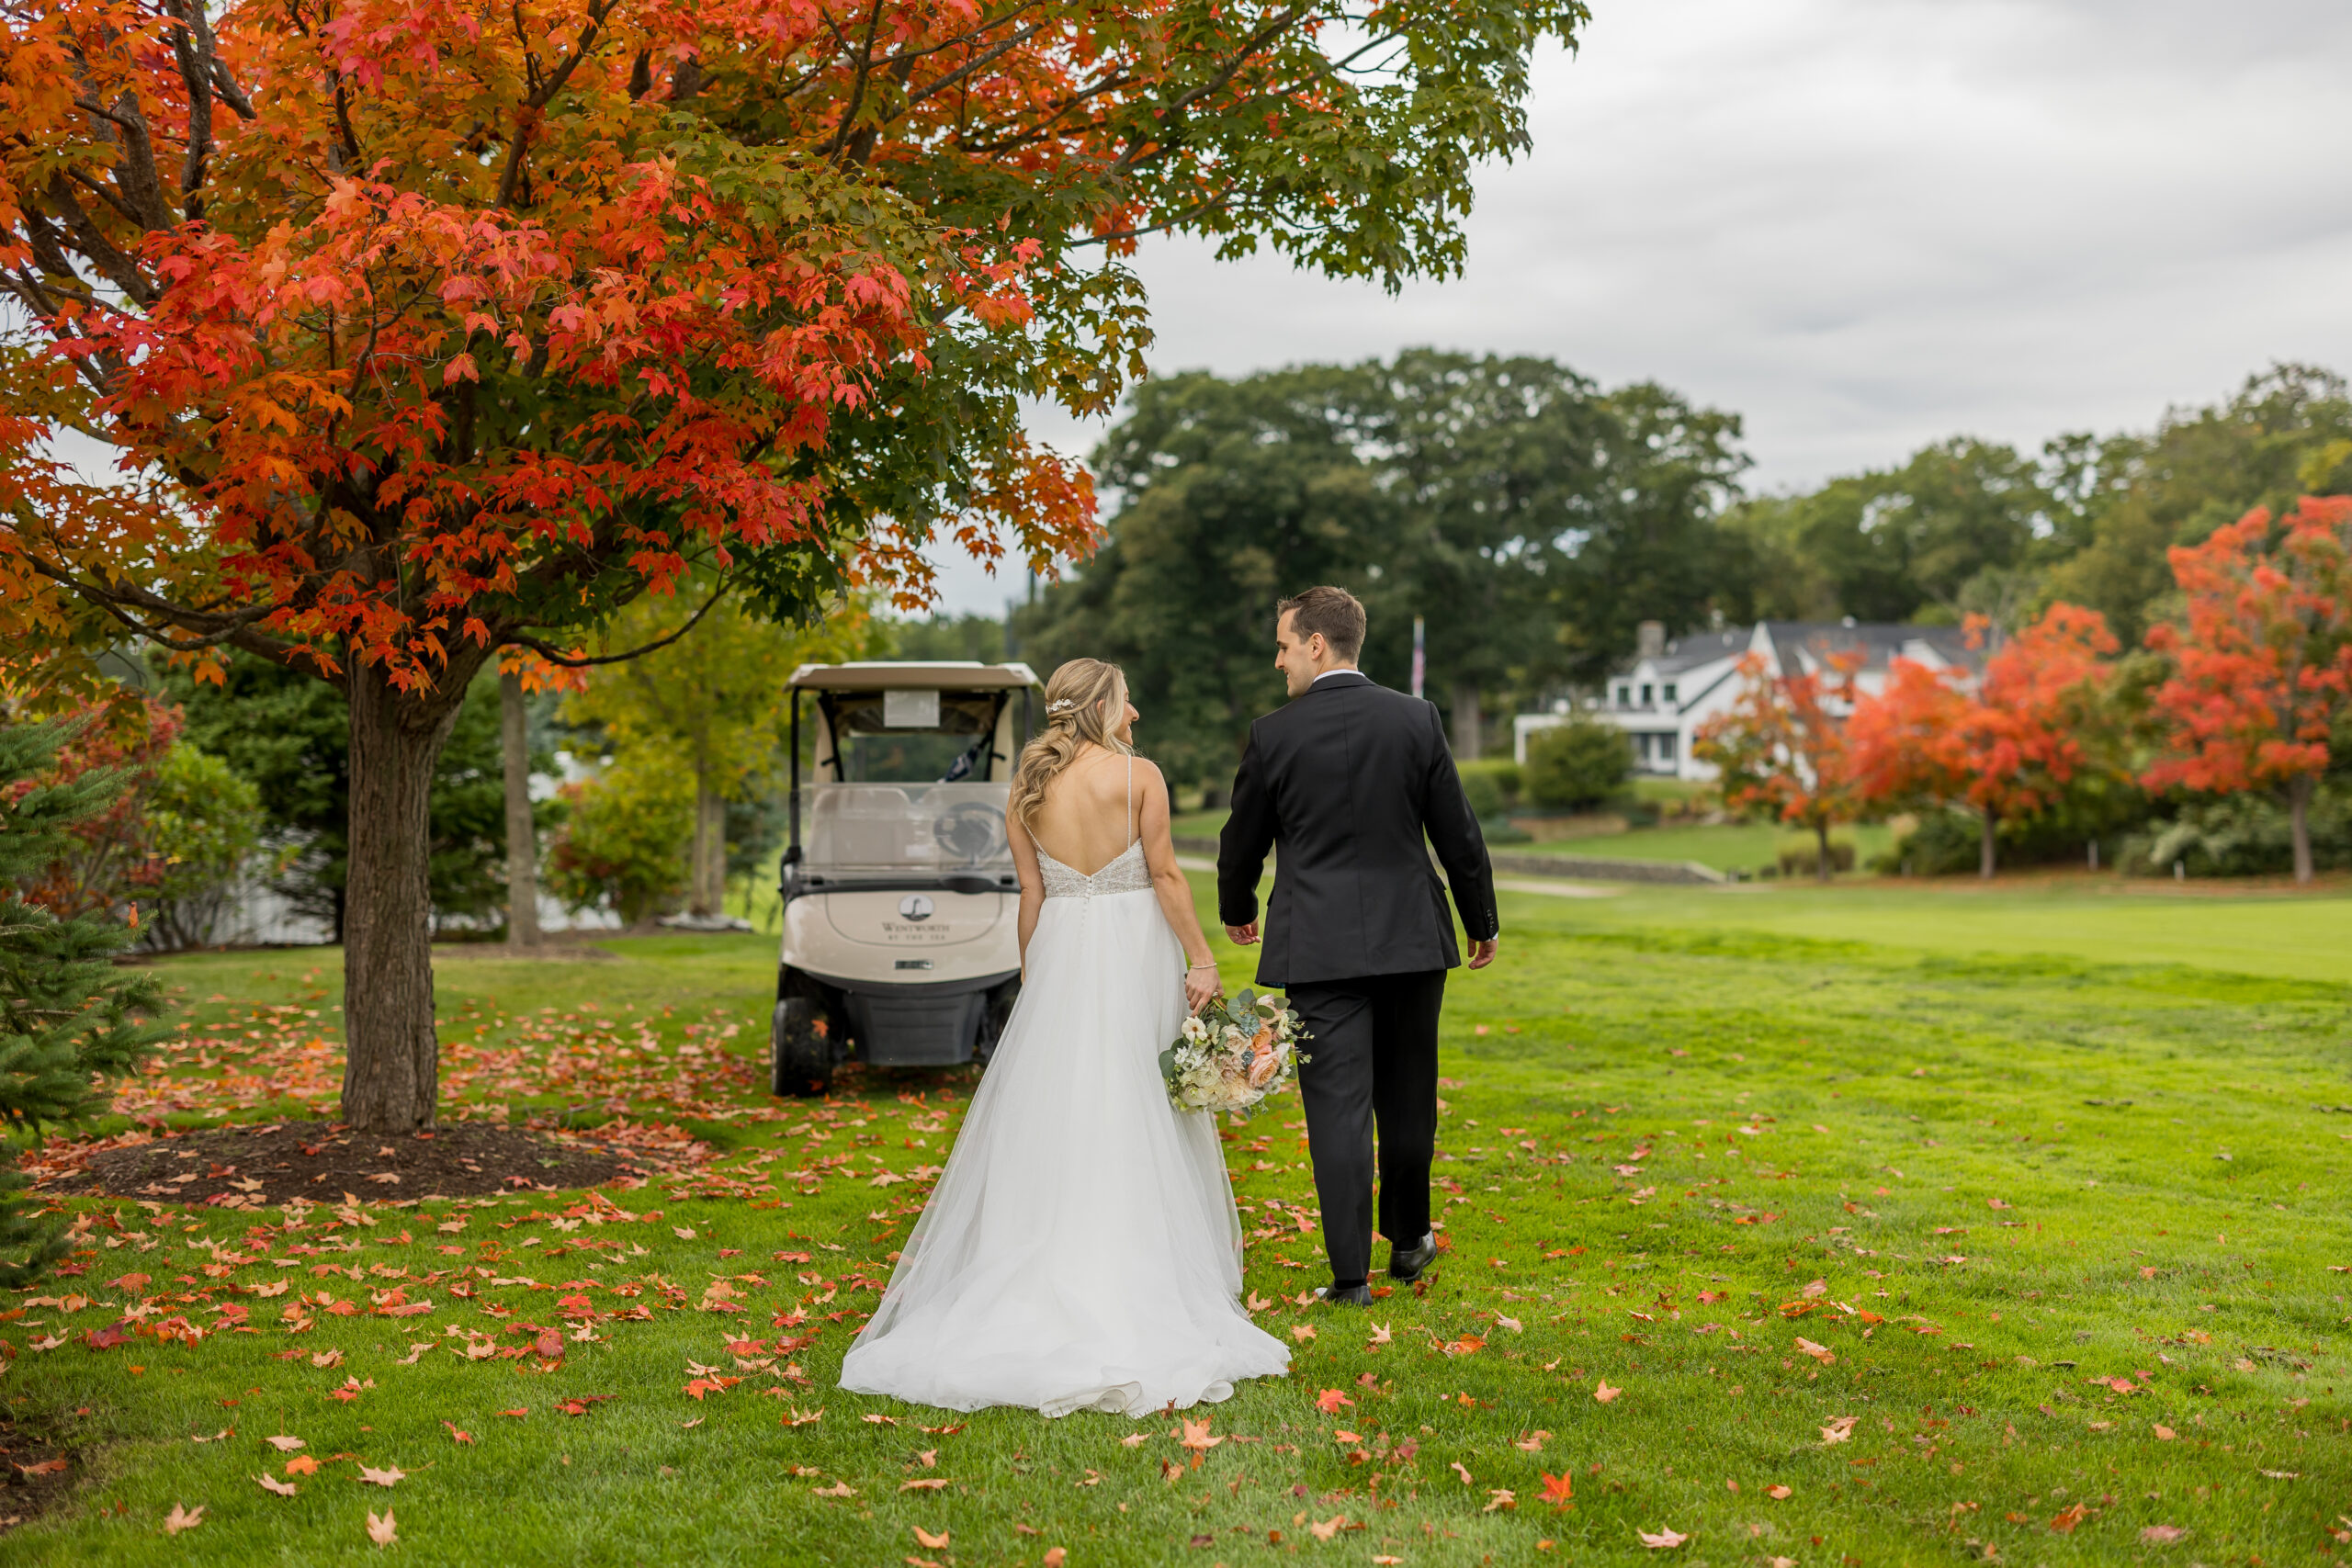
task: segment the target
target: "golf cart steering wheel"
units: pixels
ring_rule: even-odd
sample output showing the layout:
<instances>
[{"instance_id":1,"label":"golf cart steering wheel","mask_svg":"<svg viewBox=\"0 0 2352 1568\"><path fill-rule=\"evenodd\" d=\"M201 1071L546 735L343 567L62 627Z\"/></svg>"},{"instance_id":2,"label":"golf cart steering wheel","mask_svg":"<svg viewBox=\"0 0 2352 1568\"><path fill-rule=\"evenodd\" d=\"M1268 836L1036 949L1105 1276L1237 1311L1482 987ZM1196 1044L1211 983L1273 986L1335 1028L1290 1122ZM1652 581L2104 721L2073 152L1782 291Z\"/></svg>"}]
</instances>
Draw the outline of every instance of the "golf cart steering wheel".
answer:
<instances>
[{"instance_id":1,"label":"golf cart steering wheel","mask_svg":"<svg viewBox=\"0 0 2352 1568\"><path fill-rule=\"evenodd\" d=\"M962 863L975 864L993 855L1004 843L1001 816L999 808L978 802L967 802L952 807L934 821L933 839L944 853Z\"/></svg>"}]
</instances>

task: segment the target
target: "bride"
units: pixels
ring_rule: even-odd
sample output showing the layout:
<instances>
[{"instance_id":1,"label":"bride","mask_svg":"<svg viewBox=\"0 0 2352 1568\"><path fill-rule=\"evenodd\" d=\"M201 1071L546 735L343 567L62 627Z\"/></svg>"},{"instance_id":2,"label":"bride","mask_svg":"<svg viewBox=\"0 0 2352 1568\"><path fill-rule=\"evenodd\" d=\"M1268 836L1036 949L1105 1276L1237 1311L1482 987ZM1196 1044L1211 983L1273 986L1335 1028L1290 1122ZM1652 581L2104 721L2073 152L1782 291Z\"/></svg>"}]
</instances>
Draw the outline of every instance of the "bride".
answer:
<instances>
[{"instance_id":1,"label":"bride","mask_svg":"<svg viewBox=\"0 0 2352 1568\"><path fill-rule=\"evenodd\" d=\"M1158 769L1135 758L1125 681L1116 666L1081 658L1057 668L1046 687L1047 728L1023 750L1012 788L1006 825L1019 872L1023 985L938 1184L906 1244L881 1303L843 1359L842 1388L957 1410L1015 1404L1055 1416L1083 1409L1136 1416L1228 1398L1236 1380L1286 1372L1288 1348L1252 1324L1239 1306L1241 1235L1212 1114L1172 1109L1156 1063L1185 1016L1216 995L1216 975L1170 839L1170 796Z\"/></svg>"}]
</instances>

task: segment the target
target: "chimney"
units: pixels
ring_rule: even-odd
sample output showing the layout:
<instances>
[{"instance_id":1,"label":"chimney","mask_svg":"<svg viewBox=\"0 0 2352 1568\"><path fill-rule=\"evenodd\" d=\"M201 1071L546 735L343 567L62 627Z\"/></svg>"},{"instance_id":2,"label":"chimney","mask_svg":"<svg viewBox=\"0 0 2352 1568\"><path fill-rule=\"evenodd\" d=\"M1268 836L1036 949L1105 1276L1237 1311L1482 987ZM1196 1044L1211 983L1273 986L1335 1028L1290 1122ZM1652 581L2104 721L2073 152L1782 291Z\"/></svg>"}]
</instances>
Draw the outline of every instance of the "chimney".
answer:
<instances>
[{"instance_id":1,"label":"chimney","mask_svg":"<svg viewBox=\"0 0 2352 1568\"><path fill-rule=\"evenodd\" d=\"M1665 650L1665 628L1662 622L1655 620L1645 620L1637 626L1637 658L1653 659L1662 656Z\"/></svg>"}]
</instances>

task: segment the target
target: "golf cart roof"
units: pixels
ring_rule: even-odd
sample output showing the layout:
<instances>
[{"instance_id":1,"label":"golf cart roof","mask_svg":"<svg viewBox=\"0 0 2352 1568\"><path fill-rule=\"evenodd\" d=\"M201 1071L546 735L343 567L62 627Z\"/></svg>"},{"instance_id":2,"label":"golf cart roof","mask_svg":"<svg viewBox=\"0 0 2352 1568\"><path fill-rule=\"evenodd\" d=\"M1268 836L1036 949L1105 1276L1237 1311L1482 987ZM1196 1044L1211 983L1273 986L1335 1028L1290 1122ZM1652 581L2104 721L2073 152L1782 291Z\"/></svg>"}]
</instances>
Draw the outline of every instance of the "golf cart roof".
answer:
<instances>
[{"instance_id":1,"label":"golf cart roof","mask_svg":"<svg viewBox=\"0 0 2352 1568\"><path fill-rule=\"evenodd\" d=\"M806 664L797 669L787 684L790 690L872 692L894 689L988 690L1018 689L1039 685L1039 678L1027 664L1016 661L991 665L969 660L933 661L860 661L833 664Z\"/></svg>"}]
</instances>

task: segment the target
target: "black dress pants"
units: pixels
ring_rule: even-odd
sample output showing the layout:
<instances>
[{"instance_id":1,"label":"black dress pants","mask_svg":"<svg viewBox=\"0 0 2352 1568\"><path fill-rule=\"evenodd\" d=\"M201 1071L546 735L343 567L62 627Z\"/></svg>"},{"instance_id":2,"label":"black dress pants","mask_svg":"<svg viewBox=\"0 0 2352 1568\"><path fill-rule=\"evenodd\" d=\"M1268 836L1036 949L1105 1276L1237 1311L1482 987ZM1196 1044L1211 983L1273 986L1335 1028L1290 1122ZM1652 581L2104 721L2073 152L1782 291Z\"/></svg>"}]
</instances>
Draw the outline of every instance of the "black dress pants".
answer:
<instances>
[{"instance_id":1,"label":"black dress pants","mask_svg":"<svg viewBox=\"0 0 2352 1568\"><path fill-rule=\"evenodd\" d=\"M1287 993L1308 1036L1299 1078L1327 1252L1335 1282L1342 1285L1368 1279L1374 1213L1375 1138L1377 1143L1378 1229L1396 1247L1415 1247L1430 1229L1430 1175L1436 1122L1437 1035L1446 971L1437 970L1291 985Z\"/></svg>"}]
</instances>

